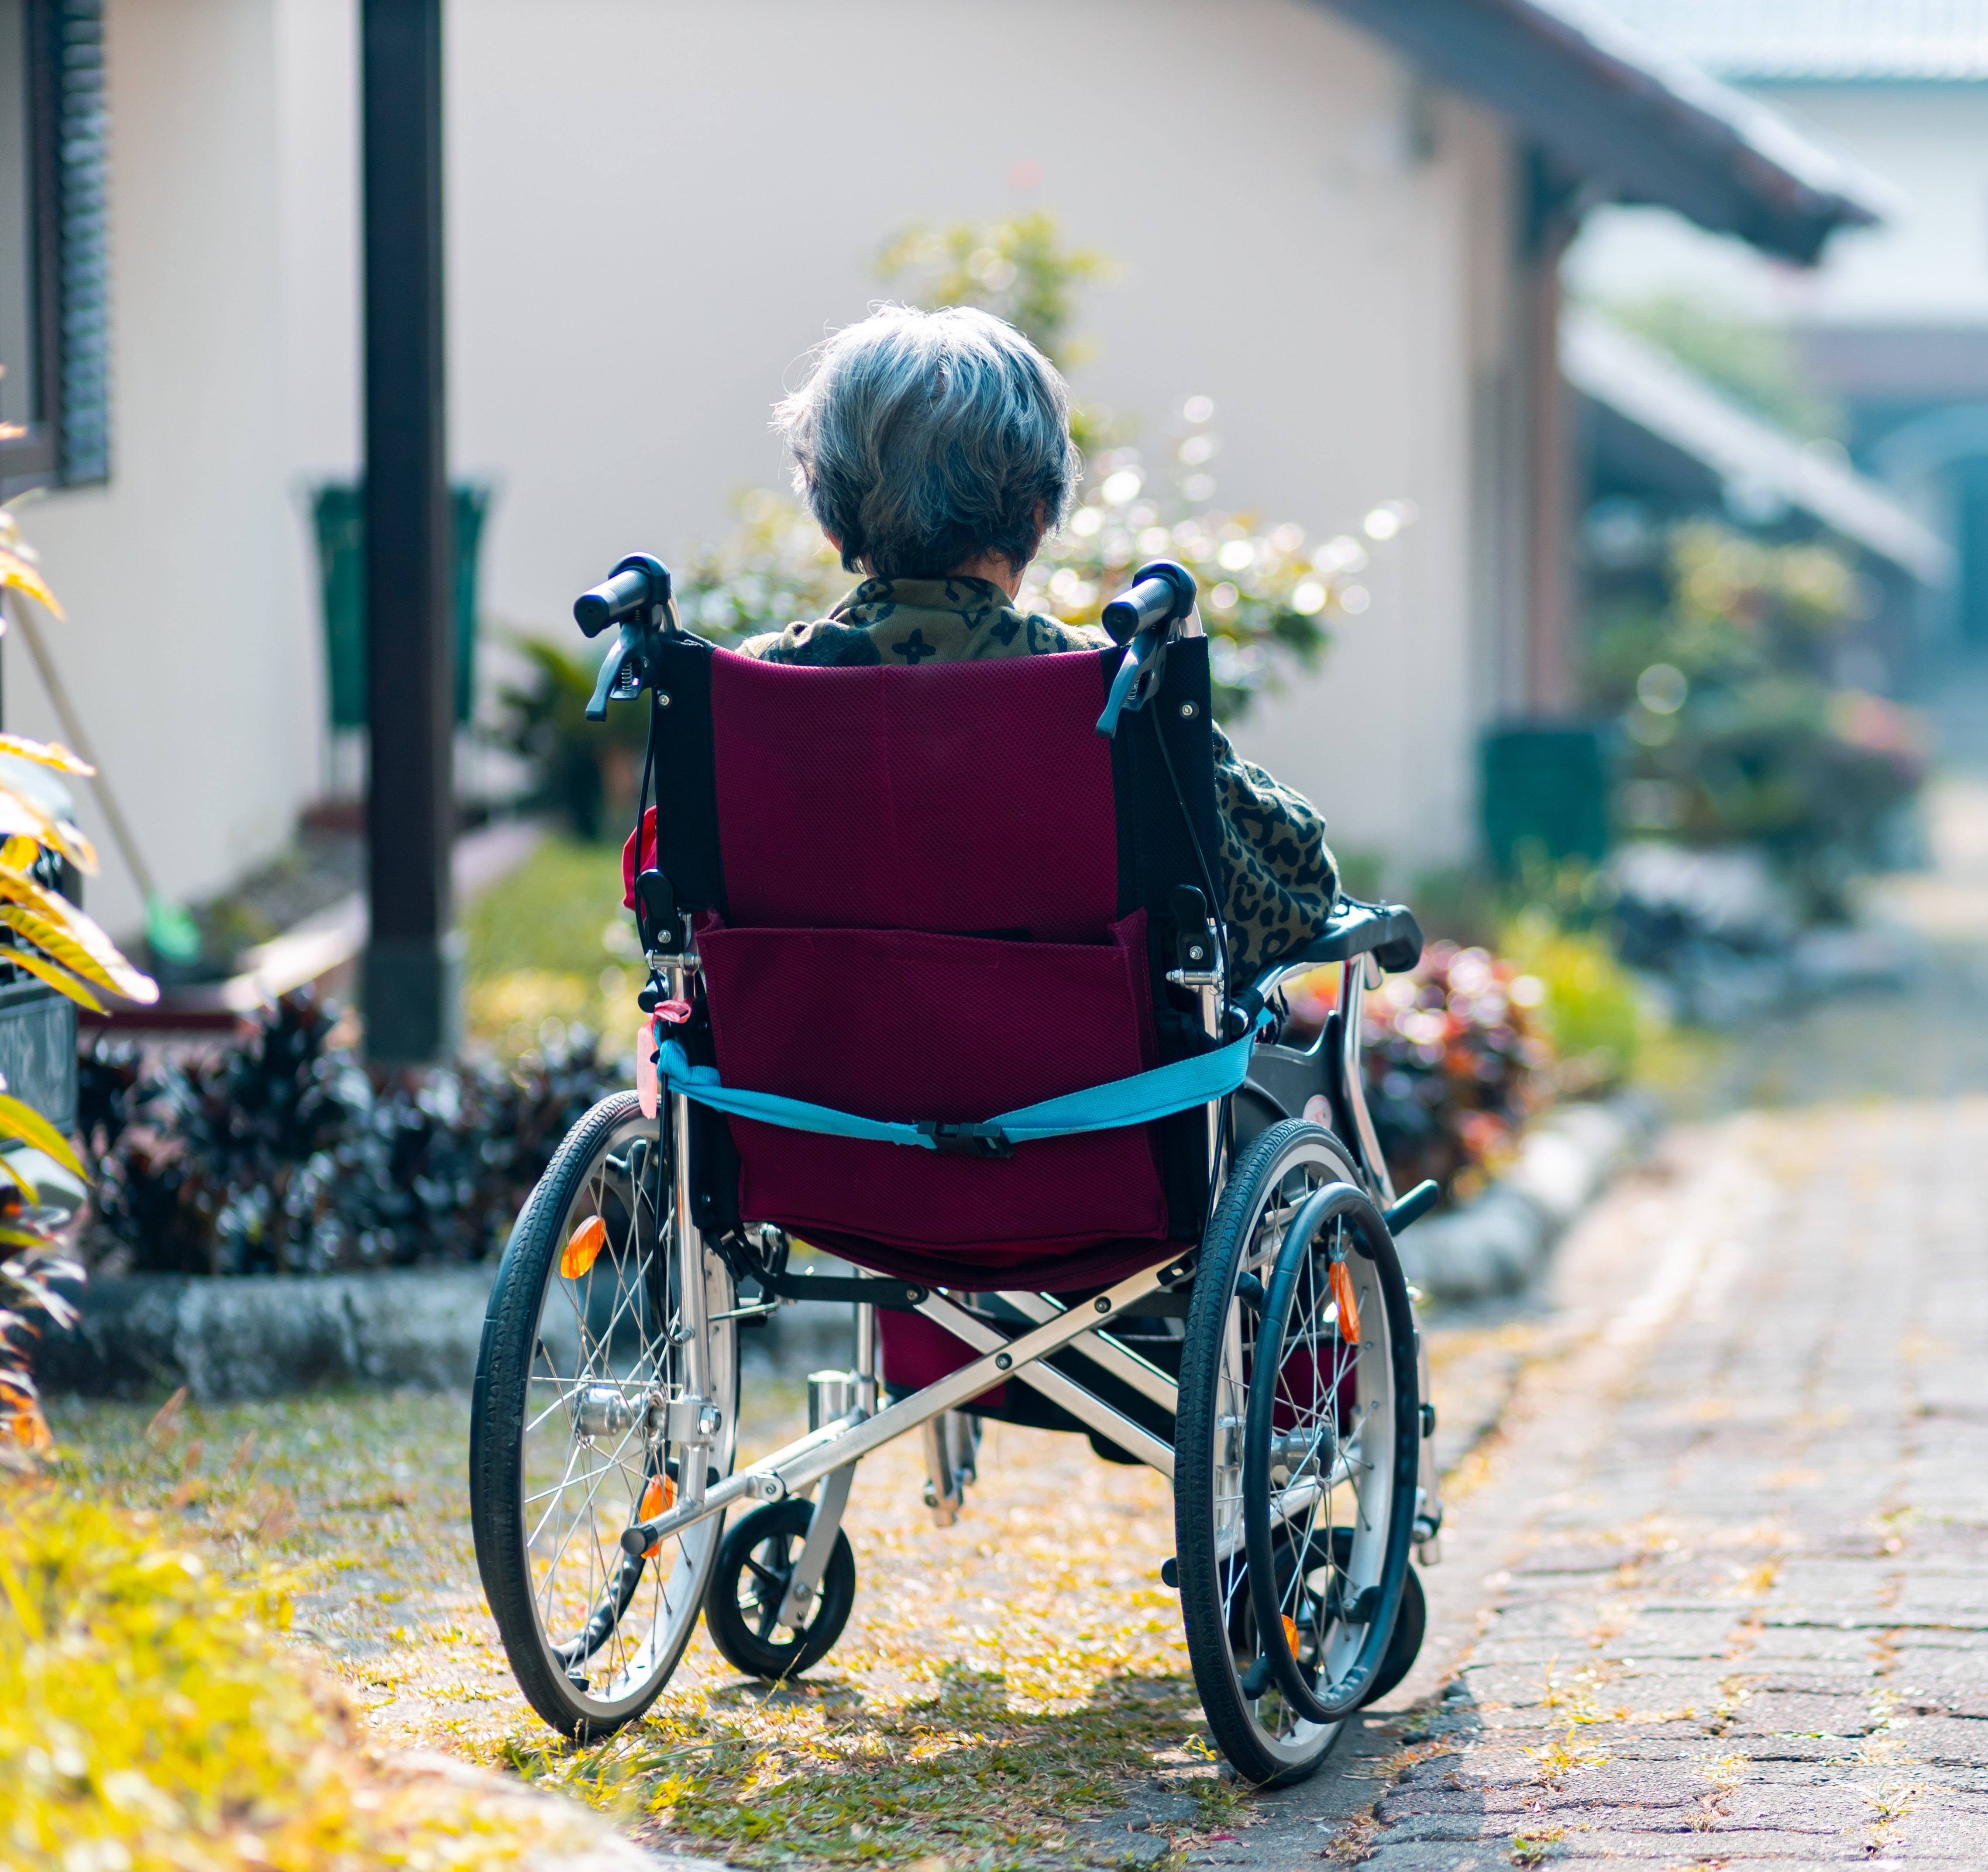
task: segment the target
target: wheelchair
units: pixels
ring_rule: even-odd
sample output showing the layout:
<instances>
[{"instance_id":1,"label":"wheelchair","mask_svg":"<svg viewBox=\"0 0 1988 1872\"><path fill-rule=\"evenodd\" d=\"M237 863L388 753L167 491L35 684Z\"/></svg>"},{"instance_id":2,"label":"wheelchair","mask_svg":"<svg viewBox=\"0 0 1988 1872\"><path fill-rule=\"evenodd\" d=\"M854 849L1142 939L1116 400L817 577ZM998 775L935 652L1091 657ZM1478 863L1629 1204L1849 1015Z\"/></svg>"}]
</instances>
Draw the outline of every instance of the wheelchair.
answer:
<instances>
[{"instance_id":1,"label":"wheelchair","mask_svg":"<svg viewBox=\"0 0 1988 1872\"><path fill-rule=\"evenodd\" d=\"M1178 1593L1195 1686L1213 1738L1249 1783L1288 1784L1314 1771L1352 1713L1400 1681L1421 1644L1424 1607L1410 1552L1432 1563L1440 1529L1426 1364L1395 1238L1435 1197L1430 1184L1397 1199L1362 1096L1359 1057L1362 992L1418 959L1422 935L1407 909L1342 901L1322 938L1244 982L1230 979L1220 921L1208 650L1185 569L1157 562L1104 613L1111 649L923 667L783 667L735 656L681 629L662 563L638 555L575 606L589 635L617 627L589 712L647 695L651 732L625 871L649 974L637 1090L602 1101L569 1134L515 1224L489 1301L475 1385L469 1461L481 1579L520 1688L547 1722L576 1739L600 1739L640 1716L671 1678L702 1611L714 1643L745 1674L790 1678L827 1655L851 1611L856 1566L841 1523L857 1462L898 1436L922 1437L935 1516L958 1514L986 1418L1087 1434L1101 1455L1151 1465L1173 1483L1176 1549L1162 1576ZM852 1304L854 1366L810 1377L808 1432L755 1460L739 1459L742 1337L786 1302ZM1281 982L1326 963L1341 965L1337 1005L1310 1045L1285 1044ZM796 1242L851 1265L851 1275L795 1271Z\"/></svg>"}]
</instances>

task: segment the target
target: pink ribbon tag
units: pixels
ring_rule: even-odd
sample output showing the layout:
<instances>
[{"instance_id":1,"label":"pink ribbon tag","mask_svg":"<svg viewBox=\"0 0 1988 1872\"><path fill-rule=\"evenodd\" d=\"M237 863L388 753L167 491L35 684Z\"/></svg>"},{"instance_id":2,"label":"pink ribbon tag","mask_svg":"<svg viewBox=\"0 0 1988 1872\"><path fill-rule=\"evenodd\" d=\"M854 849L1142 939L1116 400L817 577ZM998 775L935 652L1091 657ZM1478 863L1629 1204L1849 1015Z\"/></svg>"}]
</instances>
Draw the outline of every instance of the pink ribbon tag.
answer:
<instances>
[{"instance_id":1,"label":"pink ribbon tag","mask_svg":"<svg viewBox=\"0 0 1988 1872\"><path fill-rule=\"evenodd\" d=\"M641 1110L644 1118L654 1119L659 1109L660 1090L658 1058L666 1029L674 1029L688 1025L693 1011L687 1001L672 1000L660 1003L651 1019L639 1032L637 1049L637 1087Z\"/></svg>"},{"instance_id":2,"label":"pink ribbon tag","mask_svg":"<svg viewBox=\"0 0 1988 1872\"><path fill-rule=\"evenodd\" d=\"M637 1087L641 1111L645 1118L654 1120L659 1110L659 1086L657 1059L660 1042L656 1031L656 1023L651 1020L639 1031L637 1049Z\"/></svg>"}]
</instances>

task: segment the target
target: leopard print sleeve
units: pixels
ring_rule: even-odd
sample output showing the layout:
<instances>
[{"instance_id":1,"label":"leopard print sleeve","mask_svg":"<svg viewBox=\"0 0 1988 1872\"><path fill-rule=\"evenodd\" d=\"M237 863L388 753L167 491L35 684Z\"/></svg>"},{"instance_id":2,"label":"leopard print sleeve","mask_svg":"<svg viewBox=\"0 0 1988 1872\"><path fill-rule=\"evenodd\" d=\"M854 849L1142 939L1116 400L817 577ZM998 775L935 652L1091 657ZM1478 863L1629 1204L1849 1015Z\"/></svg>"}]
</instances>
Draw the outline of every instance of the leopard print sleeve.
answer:
<instances>
[{"instance_id":1,"label":"leopard print sleeve","mask_svg":"<svg viewBox=\"0 0 1988 1872\"><path fill-rule=\"evenodd\" d=\"M1221 827L1230 978L1239 988L1260 968L1322 934L1339 893L1336 860L1325 840L1324 816L1304 798L1236 753L1219 728L1213 733L1217 809Z\"/></svg>"}]
</instances>

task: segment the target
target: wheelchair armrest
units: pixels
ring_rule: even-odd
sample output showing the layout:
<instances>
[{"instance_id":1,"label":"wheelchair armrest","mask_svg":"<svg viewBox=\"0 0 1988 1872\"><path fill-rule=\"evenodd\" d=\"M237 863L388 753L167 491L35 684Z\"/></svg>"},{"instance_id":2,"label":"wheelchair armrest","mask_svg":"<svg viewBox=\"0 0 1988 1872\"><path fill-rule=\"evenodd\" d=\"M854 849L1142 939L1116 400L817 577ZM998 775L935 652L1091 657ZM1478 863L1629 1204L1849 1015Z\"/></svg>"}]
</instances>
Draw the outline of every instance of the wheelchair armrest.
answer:
<instances>
[{"instance_id":1,"label":"wheelchair armrest","mask_svg":"<svg viewBox=\"0 0 1988 1872\"><path fill-rule=\"evenodd\" d=\"M1341 896L1324 934L1303 948L1286 955L1259 971L1252 985L1231 1004L1231 1021L1240 1018L1242 1027L1231 1031L1246 1031L1284 978L1303 970L1371 953L1384 970L1401 973L1413 968L1420 958L1424 938L1413 912L1401 905L1370 905Z\"/></svg>"},{"instance_id":2,"label":"wheelchair armrest","mask_svg":"<svg viewBox=\"0 0 1988 1872\"><path fill-rule=\"evenodd\" d=\"M1368 904L1341 896L1324 934L1300 951L1281 958L1277 966L1280 972L1297 965L1313 965L1344 961L1371 952L1382 968L1390 972L1404 972L1416 965L1423 949L1423 937L1416 918L1407 907L1396 904Z\"/></svg>"}]
</instances>

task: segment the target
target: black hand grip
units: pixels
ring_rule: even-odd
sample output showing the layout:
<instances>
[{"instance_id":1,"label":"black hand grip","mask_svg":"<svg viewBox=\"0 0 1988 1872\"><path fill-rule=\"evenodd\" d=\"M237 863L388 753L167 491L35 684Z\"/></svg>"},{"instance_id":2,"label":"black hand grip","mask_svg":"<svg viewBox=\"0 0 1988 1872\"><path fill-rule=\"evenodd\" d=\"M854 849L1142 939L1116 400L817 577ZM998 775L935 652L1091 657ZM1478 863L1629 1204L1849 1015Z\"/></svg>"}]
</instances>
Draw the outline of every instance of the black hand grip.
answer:
<instances>
[{"instance_id":1,"label":"black hand grip","mask_svg":"<svg viewBox=\"0 0 1988 1872\"><path fill-rule=\"evenodd\" d=\"M1172 613L1175 596L1173 586L1163 579L1149 579L1136 584L1104 607L1100 620L1115 641L1123 645L1141 629L1168 620Z\"/></svg>"},{"instance_id":2,"label":"black hand grip","mask_svg":"<svg viewBox=\"0 0 1988 1872\"><path fill-rule=\"evenodd\" d=\"M1185 616L1193 608L1198 589L1192 574L1175 561L1155 561L1140 568L1132 586L1104 607L1100 620L1115 642L1124 644L1141 630L1157 628Z\"/></svg>"},{"instance_id":3,"label":"black hand grip","mask_svg":"<svg viewBox=\"0 0 1988 1872\"><path fill-rule=\"evenodd\" d=\"M598 635L610 625L648 607L667 603L671 595L671 575L665 564L651 555L637 554L623 559L607 580L583 593L573 605L574 617L583 634L590 638Z\"/></svg>"},{"instance_id":4,"label":"black hand grip","mask_svg":"<svg viewBox=\"0 0 1988 1872\"><path fill-rule=\"evenodd\" d=\"M646 572L631 570L616 576L585 593L574 603L574 615L584 634L591 638L646 603L650 584Z\"/></svg>"}]
</instances>

